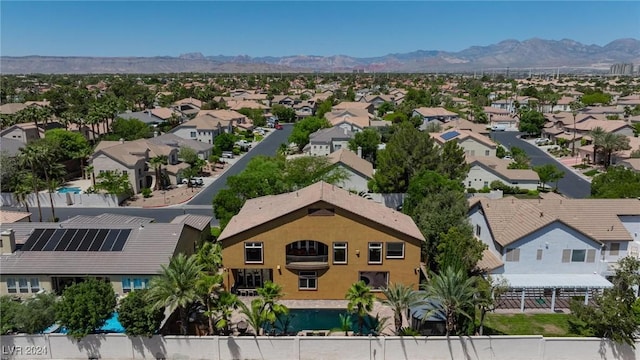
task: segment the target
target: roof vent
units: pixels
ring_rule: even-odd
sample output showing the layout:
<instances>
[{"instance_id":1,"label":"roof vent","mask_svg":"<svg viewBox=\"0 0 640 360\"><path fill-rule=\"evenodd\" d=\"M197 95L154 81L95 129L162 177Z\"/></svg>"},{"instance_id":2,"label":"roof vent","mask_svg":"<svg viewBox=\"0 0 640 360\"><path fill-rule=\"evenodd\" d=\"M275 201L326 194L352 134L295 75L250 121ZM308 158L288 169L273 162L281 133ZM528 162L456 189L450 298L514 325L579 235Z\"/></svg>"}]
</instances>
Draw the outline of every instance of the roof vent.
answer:
<instances>
[{"instance_id":1,"label":"roof vent","mask_svg":"<svg viewBox=\"0 0 640 360\"><path fill-rule=\"evenodd\" d=\"M144 229L144 225L142 224L140 224L139 230L143 230Z\"/></svg>"},{"instance_id":2,"label":"roof vent","mask_svg":"<svg viewBox=\"0 0 640 360\"><path fill-rule=\"evenodd\" d=\"M542 211L540 213L540 217L543 217L544 215Z\"/></svg>"}]
</instances>

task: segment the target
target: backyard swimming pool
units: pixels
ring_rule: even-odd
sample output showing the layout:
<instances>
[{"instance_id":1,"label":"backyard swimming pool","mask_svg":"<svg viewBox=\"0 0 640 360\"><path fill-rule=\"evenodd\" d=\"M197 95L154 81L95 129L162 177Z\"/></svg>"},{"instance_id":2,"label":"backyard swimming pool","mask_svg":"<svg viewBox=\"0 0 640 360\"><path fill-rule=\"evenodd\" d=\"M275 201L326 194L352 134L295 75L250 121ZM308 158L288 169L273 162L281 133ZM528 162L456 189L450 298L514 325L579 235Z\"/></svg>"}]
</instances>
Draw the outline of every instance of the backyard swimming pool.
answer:
<instances>
[{"instance_id":1,"label":"backyard swimming pool","mask_svg":"<svg viewBox=\"0 0 640 360\"><path fill-rule=\"evenodd\" d=\"M71 193L78 194L82 191L80 187L62 187L57 190L57 193Z\"/></svg>"},{"instance_id":2,"label":"backyard swimming pool","mask_svg":"<svg viewBox=\"0 0 640 360\"><path fill-rule=\"evenodd\" d=\"M119 321L118 314L117 312L114 312L111 317L107 320L103 326L95 331L93 333L124 333L125 329ZM69 331L65 327L61 327L55 323L54 325L44 331L44 333L60 333L65 334Z\"/></svg>"},{"instance_id":3,"label":"backyard swimming pool","mask_svg":"<svg viewBox=\"0 0 640 360\"><path fill-rule=\"evenodd\" d=\"M285 333L290 334L296 334L301 331L306 330L333 330L340 331L341 324L340 315L348 315L346 309L290 309L289 314L278 319L275 325L275 334L281 334ZM365 335L371 333L371 328L375 319L369 316L365 317L364 331ZM351 331L358 331L358 319L356 315L350 314Z\"/></svg>"}]
</instances>

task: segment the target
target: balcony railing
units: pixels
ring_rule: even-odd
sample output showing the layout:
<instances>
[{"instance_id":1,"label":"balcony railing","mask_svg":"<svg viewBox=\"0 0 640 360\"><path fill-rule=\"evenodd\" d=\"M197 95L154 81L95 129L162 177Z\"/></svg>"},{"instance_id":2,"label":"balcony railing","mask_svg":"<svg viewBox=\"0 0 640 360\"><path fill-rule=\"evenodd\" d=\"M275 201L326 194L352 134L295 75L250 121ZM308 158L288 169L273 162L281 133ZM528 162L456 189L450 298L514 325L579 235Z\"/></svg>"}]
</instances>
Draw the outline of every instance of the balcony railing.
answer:
<instances>
[{"instance_id":1,"label":"balcony railing","mask_svg":"<svg viewBox=\"0 0 640 360\"><path fill-rule=\"evenodd\" d=\"M322 262L327 263L328 261L328 255L286 255L286 262L287 264L295 262L295 263L302 262Z\"/></svg>"},{"instance_id":2,"label":"balcony railing","mask_svg":"<svg viewBox=\"0 0 640 360\"><path fill-rule=\"evenodd\" d=\"M328 260L328 255L286 255L286 268L293 270L316 270L325 269L329 267Z\"/></svg>"}]
</instances>

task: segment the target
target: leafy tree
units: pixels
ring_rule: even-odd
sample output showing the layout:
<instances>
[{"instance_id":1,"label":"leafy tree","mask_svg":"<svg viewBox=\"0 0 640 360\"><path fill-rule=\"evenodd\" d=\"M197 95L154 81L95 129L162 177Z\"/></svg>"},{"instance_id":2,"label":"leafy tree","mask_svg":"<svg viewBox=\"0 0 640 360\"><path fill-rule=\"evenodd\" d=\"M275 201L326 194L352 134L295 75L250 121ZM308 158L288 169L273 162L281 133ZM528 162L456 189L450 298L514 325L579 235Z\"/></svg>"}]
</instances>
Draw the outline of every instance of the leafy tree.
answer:
<instances>
[{"instance_id":1,"label":"leafy tree","mask_svg":"<svg viewBox=\"0 0 640 360\"><path fill-rule=\"evenodd\" d=\"M396 111L392 113L384 115L383 118L385 120L390 121L395 124L396 123L401 123L409 120L409 118L405 113Z\"/></svg>"},{"instance_id":2,"label":"leafy tree","mask_svg":"<svg viewBox=\"0 0 640 360\"><path fill-rule=\"evenodd\" d=\"M466 161L465 154L465 150L455 141L448 141L443 146L440 153L440 160L437 167L437 171L453 180L462 181L466 178L470 168Z\"/></svg>"},{"instance_id":3,"label":"leafy tree","mask_svg":"<svg viewBox=\"0 0 640 360\"><path fill-rule=\"evenodd\" d=\"M132 291L121 301L118 310L119 321L125 329L125 333L130 336L146 336L150 337L154 335L160 327L161 323L164 318L164 314L162 309L155 308L146 301L147 289Z\"/></svg>"},{"instance_id":4,"label":"leafy tree","mask_svg":"<svg viewBox=\"0 0 640 360\"><path fill-rule=\"evenodd\" d=\"M319 104L319 105L316 111L315 116L319 118L323 118L326 113L331 112L333 105L333 100L334 100L332 96L329 97Z\"/></svg>"},{"instance_id":5,"label":"leafy tree","mask_svg":"<svg viewBox=\"0 0 640 360\"><path fill-rule=\"evenodd\" d=\"M377 169L372 183L374 191L388 193L399 193L406 192L411 178L416 174L426 170L436 170L439 158L438 151L433 139L426 133L421 132L414 127L409 123L405 122L398 125L395 131L385 149L378 151L377 158Z\"/></svg>"},{"instance_id":6,"label":"leafy tree","mask_svg":"<svg viewBox=\"0 0 640 360\"><path fill-rule=\"evenodd\" d=\"M484 322L487 313L495 310L496 306L501 295L505 293L509 288L508 283L504 278L497 280L493 278L490 275L485 278L478 276L476 279L476 287L475 302L480 312L479 329L479 335L483 336Z\"/></svg>"},{"instance_id":7,"label":"leafy tree","mask_svg":"<svg viewBox=\"0 0 640 360\"><path fill-rule=\"evenodd\" d=\"M446 320L445 327L447 337L451 334L458 335L460 331L459 324L459 319L461 316L470 319L473 317L465 310L474 307L475 279L474 277L469 278L465 272L461 269L456 270L452 267L448 267L438 274L432 273L428 282L422 287L425 292L425 299L434 300L438 304L439 310L444 315ZM426 315L431 316L428 312Z\"/></svg>"},{"instance_id":8,"label":"leafy tree","mask_svg":"<svg viewBox=\"0 0 640 360\"><path fill-rule=\"evenodd\" d=\"M192 148L188 147L184 146L186 147L181 147L179 153L179 158L186 163L190 164L191 165L195 164L199 159L198 154Z\"/></svg>"},{"instance_id":9,"label":"leafy tree","mask_svg":"<svg viewBox=\"0 0 640 360\"><path fill-rule=\"evenodd\" d=\"M130 119L116 118L112 124L112 133L107 138L112 140L116 140L123 139L126 141L130 141L140 139L147 138L151 136L151 131L148 125L141 121L136 119Z\"/></svg>"},{"instance_id":10,"label":"leafy tree","mask_svg":"<svg viewBox=\"0 0 640 360\"><path fill-rule=\"evenodd\" d=\"M394 311L394 316L395 334L398 336L402 328L403 318L403 314L407 313L410 308L421 305L424 301L424 300L420 298L419 293L413 290L412 286L407 286L401 283L393 283L383 290L383 293L386 299L382 300L382 304L389 306Z\"/></svg>"},{"instance_id":11,"label":"leafy tree","mask_svg":"<svg viewBox=\"0 0 640 360\"><path fill-rule=\"evenodd\" d=\"M519 124L519 130L526 133L531 134L540 134L544 125L545 121L546 121L543 114L537 111L533 110L528 110L522 114Z\"/></svg>"},{"instance_id":12,"label":"leafy tree","mask_svg":"<svg viewBox=\"0 0 640 360\"><path fill-rule=\"evenodd\" d=\"M287 189L291 191L314 184L319 181L324 181L333 184L338 183L348 178L346 171L342 168L337 168L325 157L320 157L304 156L285 161L284 168L283 180Z\"/></svg>"},{"instance_id":13,"label":"leafy tree","mask_svg":"<svg viewBox=\"0 0 640 360\"><path fill-rule=\"evenodd\" d=\"M91 150L91 146L84 136L78 132L73 132L62 129L53 129L45 132L45 140L52 143L52 146L59 148L61 160L70 160L78 157L78 154L88 154Z\"/></svg>"},{"instance_id":14,"label":"leafy tree","mask_svg":"<svg viewBox=\"0 0 640 360\"><path fill-rule=\"evenodd\" d=\"M326 119L317 117L308 117L301 120L296 123L289 138L289 142L297 144L299 150L302 150L309 142L309 135L322 128L328 128L332 126Z\"/></svg>"},{"instance_id":15,"label":"leafy tree","mask_svg":"<svg viewBox=\"0 0 640 360\"><path fill-rule=\"evenodd\" d=\"M359 146L362 151L362 157L375 164L376 157L378 146L380 143L381 138L379 133L372 128L367 128L362 131L355 134L353 139L349 140L349 149L357 153Z\"/></svg>"},{"instance_id":16,"label":"leafy tree","mask_svg":"<svg viewBox=\"0 0 640 360\"><path fill-rule=\"evenodd\" d=\"M377 110L378 112L378 116L383 117L388 113L393 111L395 110L395 106L394 103L386 101L379 105L379 106Z\"/></svg>"},{"instance_id":17,"label":"leafy tree","mask_svg":"<svg viewBox=\"0 0 640 360\"><path fill-rule=\"evenodd\" d=\"M505 149L502 145L498 144L496 148L496 157L500 158L500 159L504 158L507 154L507 150L505 150Z\"/></svg>"},{"instance_id":18,"label":"leafy tree","mask_svg":"<svg viewBox=\"0 0 640 360\"><path fill-rule=\"evenodd\" d=\"M465 225L455 226L448 229L447 233L441 233L437 249L436 261L439 269L445 269L449 267L456 269L461 269L467 273L471 273L475 269L478 262L482 259L483 251L487 249L487 245L473 236L473 227L469 224L463 224Z\"/></svg>"},{"instance_id":19,"label":"leafy tree","mask_svg":"<svg viewBox=\"0 0 640 360\"><path fill-rule=\"evenodd\" d=\"M84 281L70 286L64 290L61 300L57 302L55 308L58 320L60 324L68 329L68 335L78 339L80 339L104 325L105 321L110 318L116 306L116 295L110 283L97 280L93 278L89 278Z\"/></svg>"},{"instance_id":20,"label":"leafy tree","mask_svg":"<svg viewBox=\"0 0 640 360\"><path fill-rule=\"evenodd\" d=\"M149 160L149 164L154 168L155 176L155 185L154 190L161 190L164 186L162 179L162 165L168 165L168 159L166 155L159 155L154 157Z\"/></svg>"},{"instance_id":21,"label":"leafy tree","mask_svg":"<svg viewBox=\"0 0 640 360\"><path fill-rule=\"evenodd\" d=\"M640 197L640 173L634 172L633 170L620 166L613 166L608 169L606 173L599 174L594 177L591 186L591 194L593 198L635 198Z\"/></svg>"},{"instance_id":22,"label":"leafy tree","mask_svg":"<svg viewBox=\"0 0 640 360\"><path fill-rule=\"evenodd\" d=\"M14 156L9 156L6 151L0 151L0 167L2 170L0 173L0 187L2 192L12 192L16 189L19 184L24 182L24 176L25 172L23 170L19 165L18 158Z\"/></svg>"},{"instance_id":23,"label":"leafy tree","mask_svg":"<svg viewBox=\"0 0 640 360\"><path fill-rule=\"evenodd\" d=\"M407 191L407 195L403 204L403 212L409 215L413 215L416 207L421 203L423 199L431 194L439 193L448 190L452 190L460 192L464 192L464 187L460 181L449 179L438 172L429 170L425 170L413 177Z\"/></svg>"},{"instance_id":24,"label":"leafy tree","mask_svg":"<svg viewBox=\"0 0 640 360\"><path fill-rule=\"evenodd\" d=\"M356 314L358 318L358 324L359 334L363 334L364 320L368 313L372 311L375 299L375 295L371 292L371 288L366 285L364 281L361 280L351 285L345 297L348 301L347 310L351 313Z\"/></svg>"},{"instance_id":25,"label":"leafy tree","mask_svg":"<svg viewBox=\"0 0 640 360\"><path fill-rule=\"evenodd\" d=\"M593 336L610 339L619 343L624 343L634 347L640 325L638 319L640 315L637 311L637 299L633 288L640 285L640 261L632 257L625 257L619 261L613 281L613 288L605 289L602 294L595 295L593 299L594 305L585 305L580 300L575 300L570 304L571 314L569 320L570 329L575 333L585 336Z\"/></svg>"},{"instance_id":26,"label":"leafy tree","mask_svg":"<svg viewBox=\"0 0 640 360\"><path fill-rule=\"evenodd\" d=\"M215 243L207 241L202 244L194 255L198 264L202 267L202 271L210 275L216 274L222 266L222 247L220 243Z\"/></svg>"},{"instance_id":27,"label":"leafy tree","mask_svg":"<svg viewBox=\"0 0 640 360\"><path fill-rule=\"evenodd\" d=\"M586 106L590 106L596 104L608 105L611 101L613 97L609 94L600 92L593 92L595 93L588 94L584 94L581 98L581 102L585 104Z\"/></svg>"},{"instance_id":28,"label":"leafy tree","mask_svg":"<svg viewBox=\"0 0 640 360\"><path fill-rule=\"evenodd\" d=\"M238 110L238 112L246 116L250 119L252 120L254 126L258 127L265 126L266 124L266 120L264 115L264 111L261 109L242 108Z\"/></svg>"},{"instance_id":29,"label":"leafy tree","mask_svg":"<svg viewBox=\"0 0 640 360\"><path fill-rule=\"evenodd\" d=\"M228 133L223 133L221 134L216 136L214 140L214 144L216 148L218 148L223 151L230 151L233 149L236 137L234 134Z\"/></svg>"},{"instance_id":30,"label":"leafy tree","mask_svg":"<svg viewBox=\"0 0 640 360\"><path fill-rule=\"evenodd\" d=\"M272 114L277 117L280 122L289 123L293 123L296 119L296 114L294 109L278 104L274 104L271 109Z\"/></svg>"},{"instance_id":31,"label":"leafy tree","mask_svg":"<svg viewBox=\"0 0 640 360\"><path fill-rule=\"evenodd\" d=\"M94 186L97 190L101 190L105 191L109 194L121 195L132 194L132 188L128 178L127 174L118 175L115 171L105 171L97 176L98 181Z\"/></svg>"},{"instance_id":32,"label":"leafy tree","mask_svg":"<svg viewBox=\"0 0 640 360\"><path fill-rule=\"evenodd\" d=\"M546 164L544 165L537 166L532 169L538 174L540 179L540 183L543 190L544 190L545 186L549 181L555 183L554 190L557 189L557 185L558 181L564 177L564 171L559 170L555 165L551 164Z\"/></svg>"},{"instance_id":33,"label":"leafy tree","mask_svg":"<svg viewBox=\"0 0 640 360\"><path fill-rule=\"evenodd\" d=\"M186 336L188 327L188 311L190 306L197 301L201 300L196 285L201 276L202 266L198 264L196 257L187 257L185 254L181 253L172 258L168 266L161 265L162 270L159 276L155 277L151 280L149 291L146 295L146 300L151 303L155 309L163 309L167 308L172 314L176 309L179 310L181 334Z\"/></svg>"},{"instance_id":34,"label":"leafy tree","mask_svg":"<svg viewBox=\"0 0 640 360\"><path fill-rule=\"evenodd\" d=\"M0 334L4 335L13 333L19 330L19 326L16 317L18 317L21 310L21 305L19 302L15 301L9 296L2 296L0 299L0 314L3 314L0 317Z\"/></svg>"},{"instance_id":35,"label":"leafy tree","mask_svg":"<svg viewBox=\"0 0 640 360\"><path fill-rule=\"evenodd\" d=\"M508 166L509 169L530 169L530 159L527 154L523 149L515 146L511 148L511 153L513 160Z\"/></svg>"}]
</instances>

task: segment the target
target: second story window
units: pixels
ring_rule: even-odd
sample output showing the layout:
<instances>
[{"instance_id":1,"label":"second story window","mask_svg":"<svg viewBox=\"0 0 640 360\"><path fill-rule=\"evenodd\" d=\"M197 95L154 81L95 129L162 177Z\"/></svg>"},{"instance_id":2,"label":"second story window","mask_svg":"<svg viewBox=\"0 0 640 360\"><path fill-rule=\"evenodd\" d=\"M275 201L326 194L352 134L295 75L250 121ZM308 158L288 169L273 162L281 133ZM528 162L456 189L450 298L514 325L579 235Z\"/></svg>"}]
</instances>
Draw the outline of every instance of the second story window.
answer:
<instances>
[{"instance_id":1,"label":"second story window","mask_svg":"<svg viewBox=\"0 0 640 360\"><path fill-rule=\"evenodd\" d=\"M400 259L404 258L404 243L400 242L390 242L386 243L386 258L396 259Z\"/></svg>"},{"instance_id":2,"label":"second story window","mask_svg":"<svg viewBox=\"0 0 640 360\"><path fill-rule=\"evenodd\" d=\"M336 264L346 264L347 262L347 243L345 242L335 242L337 243L333 243L333 263Z\"/></svg>"},{"instance_id":3,"label":"second story window","mask_svg":"<svg viewBox=\"0 0 640 360\"><path fill-rule=\"evenodd\" d=\"M195 131L191 131L190 133L190 137L192 138L196 138L196 133Z\"/></svg>"},{"instance_id":4,"label":"second story window","mask_svg":"<svg viewBox=\"0 0 640 360\"><path fill-rule=\"evenodd\" d=\"M507 248L506 251L506 261L509 262L519 262L520 249L518 248Z\"/></svg>"},{"instance_id":5,"label":"second story window","mask_svg":"<svg viewBox=\"0 0 640 360\"><path fill-rule=\"evenodd\" d=\"M369 243L368 260L369 264L381 264L382 262L382 243L380 242L371 242L373 243Z\"/></svg>"},{"instance_id":6,"label":"second story window","mask_svg":"<svg viewBox=\"0 0 640 360\"><path fill-rule=\"evenodd\" d=\"M246 242L245 245L245 263L263 263L263 242Z\"/></svg>"}]
</instances>

